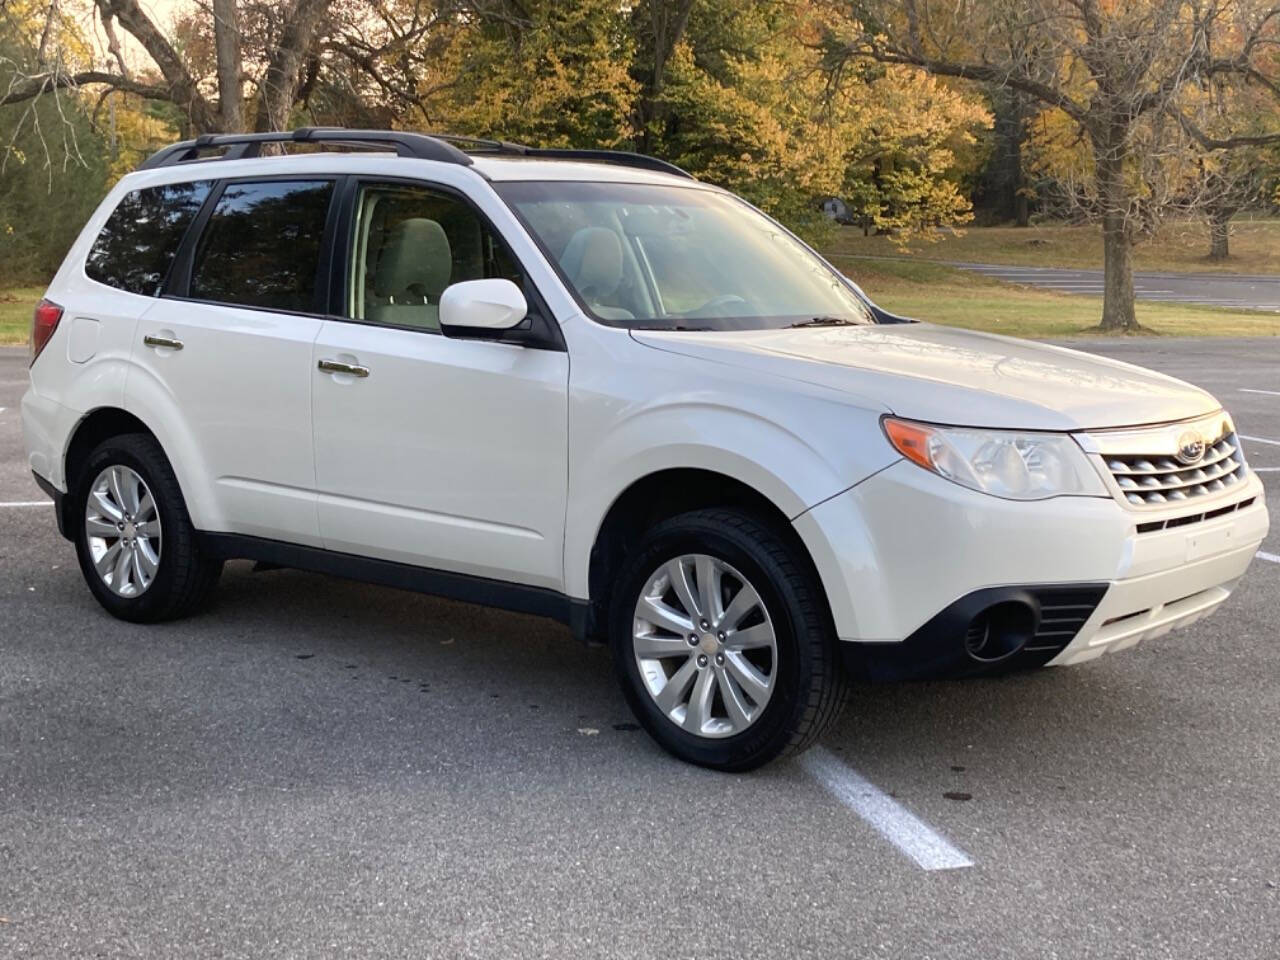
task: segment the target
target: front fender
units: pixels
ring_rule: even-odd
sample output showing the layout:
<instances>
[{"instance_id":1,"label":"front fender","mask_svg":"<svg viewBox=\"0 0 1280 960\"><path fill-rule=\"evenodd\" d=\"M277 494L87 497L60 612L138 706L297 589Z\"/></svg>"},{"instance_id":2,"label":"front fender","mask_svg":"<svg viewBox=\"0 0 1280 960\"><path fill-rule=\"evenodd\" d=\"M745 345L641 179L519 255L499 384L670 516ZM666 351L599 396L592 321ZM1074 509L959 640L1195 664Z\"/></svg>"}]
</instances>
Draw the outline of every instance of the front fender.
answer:
<instances>
[{"instance_id":1,"label":"front fender","mask_svg":"<svg viewBox=\"0 0 1280 960\"><path fill-rule=\"evenodd\" d=\"M571 459L569 501L573 506L566 519L566 592L572 597L587 598L591 550L612 505L634 484L653 474L672 469L697 469L729 476L756 490L790 520L892 462L896 458L887 444L871 445L867 456L851 457L845 450L834 456L818 442L823 414L848 417L848 409L834 405L828 410L812 409L805 433L767 417L757 410L732 407L717 401L688 399L645 408L623 418L584 445L586 452ZM849 429L851 447L856 430Z\"/></svg>"}]
</instances>

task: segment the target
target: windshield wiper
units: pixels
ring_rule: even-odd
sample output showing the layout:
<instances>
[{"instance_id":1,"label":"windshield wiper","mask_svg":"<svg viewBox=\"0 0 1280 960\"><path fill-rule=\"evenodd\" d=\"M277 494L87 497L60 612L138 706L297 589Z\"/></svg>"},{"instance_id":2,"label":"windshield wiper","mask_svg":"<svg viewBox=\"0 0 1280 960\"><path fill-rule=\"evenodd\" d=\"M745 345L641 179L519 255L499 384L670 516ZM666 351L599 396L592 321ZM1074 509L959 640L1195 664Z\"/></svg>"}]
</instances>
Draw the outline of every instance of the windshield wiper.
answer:
<instances>
[{"instance_id":1,"label":"windshield wiper","mask_svg":"<svg viewBox=\"0 0 1280 960\"><path fill-rule=\"evenodd\" d=\"M843 318L828 316L818 316L810 319L789 324L787 328L821 327L834 326L856 325L855 323Z\"/></svg>"},{"instance_id":2,"label":"windshield wiper","mask_svg":"<svg viewBox=\"0 0 1280 960\"><path fill-rule=\"evenodd\" d=\"M669 325L649 324L651 325L638 325L631 328L635 330L667 332L667 331L688 332L710 332L713 328L705 326Z\"/></svg>"}]
</instances>

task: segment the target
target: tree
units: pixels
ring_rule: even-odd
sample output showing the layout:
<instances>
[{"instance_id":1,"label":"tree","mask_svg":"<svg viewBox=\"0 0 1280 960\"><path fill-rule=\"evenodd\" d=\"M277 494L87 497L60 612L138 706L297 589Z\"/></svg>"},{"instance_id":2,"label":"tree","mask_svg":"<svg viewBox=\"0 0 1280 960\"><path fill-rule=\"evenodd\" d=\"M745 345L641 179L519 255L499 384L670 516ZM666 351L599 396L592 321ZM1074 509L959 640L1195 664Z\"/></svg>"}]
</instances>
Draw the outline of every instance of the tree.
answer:
<instances>
[{"instance_id":1,"label":"tree","mask_svg":"<svg viewBox=\"0 0 1280 960\"><path fill-rule=\"evenodd\" d=\"M132 142L148 142L152 121L171 120L181 134L323 125L432 129L553 146L637 148L674 161L701 178L732 188L813 238L828 224L815 205L819 196L842 192L874 225L903 239L968 219L970 209L957 180L973 152L973 131L989 121L976 100L910 66L838 69L827 58L828 12L820 0L761 0L749 5L723 0L401 0L195 0L163 31L137 0L7 0L31 7L33 24L58 4L95 10L107 40L108 55L48 56L42 62L0 63L0 104L28 104L67 95L108 110L113 129L128 129ZM119 41L127 33L151 60L145 69L130 70ZM133 157L112 147L112 170Z\"/></svg>"},{"instance_id":2,"label":"tree","mask_svg":"<svg viewBox=\"0 0 1280 960\"><path fill-rule=\"evenodd\" d=\"M635 48L621 6L613 0L580 0L571 4L550 0L523 0L519 3L492 3L468 9L455 23L447 52L421 79L423 109L449 129L462 133L560 147L630 147L633 132L631 120L637 86L628 72Z\"/></svg>"},{"instance_id":3,"label":"tree","mask_svg":"<svg viewBox=\"0 0 1280 960\"><path fill-rule=\"evenodd\" d=\"M245 80L251 88L250 106L255 130L281 129L288 126L292 112L314 89L322 71L332 73L331 88L358 86L364 79L380 84L384 93L412 103L415 95L414 84L388 80L383 73L386 59L417 44L442 21L436 4L427 0L394 0L373 5L353 0L267 0L250 5L230 0L214 0L211 17L202 10L181 20L177 31L189 39L207 31L212 37L215 62L203 63L188 44L164 33L138 0L91 0L108 42L112 62L69 65L57 61L37 64L37 70L12 69L0 98L0 106L25 101L59 90L102 87L177 106L190 133L203 133L242 129L247 120L242 95ZM129 69L121 51L118 30L129 33L153 64L140 75ZM216 75L217 101L208 96L211 75ZM409 67L413 58L401 58L401 67Z\"/></svg>"},{"instance_id":4,"label":"tree","mask_svg":"<svg viewBox=\"0 0 1280 960\"><path fill-rule=\"evenodd\" d=\"M7 283L41 280L51 275L108 185L107 157L85 104L75 96L62 95L0 107L0 277ZM0 64L35 71L40 65L86 55L88 49L74 22L68 20L57 2L29 0L0 5ZM75 168L77 176L67 178L65 171Z\"/></svg>"},{"instance_id":5,"label":"tree","mask_svg":"<svg viewBox=\"0 0 1280 960\"><path fill-rule=\"evenodd\" d=\"M1032 190L1027 181L1031 158L1027 155L1030 135L1029 124L1036 114L1035 101L1023 92L1004 86L986 84L984 88L991 103L993 126L990 142L990 155L980 183L981 197L978 206L985 206L1001 219L1013 221L1020 228L1030 224Z\"/></svg>"},{"instance_id":6,"label":"tree","mask_svg":"<svg viewBox=\"0 0 1280 960\"><path fill-rule=\"evenodd\" d=\"M990 121L975 99L961 96L918 70L903 67L836 69L828 61L822 39L830 29L829 13L821 4L796 0L767 0L749 5L703 0L646 0L632 9L637 53L632 72L641 88L637 97L638 144L705 179L732 188L811 239L820 239L829 225L814 202L823 195L840 194L869 222L902 240L944 224L962 223L971 215L953 175L958 152L973 142L972 131Z\"/></svg>"},{"instance_id":7,"label":"tree","mask_svg":"<svg viewBox=\"0 0 1280 960\"><path fill-rule=\"evenodd\" d=\"M243 67L240 40L240 26L236 0L213 0L212 6L213 26L215 41L220 120L222 129L233 131L241 130L244 126L241 78Z\"/></svg>"},{"instance_id":8,"label":"tree","mask_svg":"<svg viewBox=\"0 0 1280 960\"><path fill-rule=\"evenodd\" d=\"M1141 143L1141 134L1186 132L1206 149L1227 149L1280 139L1280 133L1213 135L1182 111L1180 102L1191 88L1215 82L1253 84L1280 95L1280 77L1274 55L1280 9L1258 0L957 0L944 4L921 0L852 0L839 5L850 21L843 54L891 64L911 64L937 74L1007 87L1028 95L1069 120L1089 154L1089 179L1083 195L1091 217L1102 224L1105 278L1102 330L1137 330L1133 293L1132 251L1145 219L1156 213L1155 198L1142 196L1142 160L1160 153L1171 141Z\"/></svg>"}]
</instances>

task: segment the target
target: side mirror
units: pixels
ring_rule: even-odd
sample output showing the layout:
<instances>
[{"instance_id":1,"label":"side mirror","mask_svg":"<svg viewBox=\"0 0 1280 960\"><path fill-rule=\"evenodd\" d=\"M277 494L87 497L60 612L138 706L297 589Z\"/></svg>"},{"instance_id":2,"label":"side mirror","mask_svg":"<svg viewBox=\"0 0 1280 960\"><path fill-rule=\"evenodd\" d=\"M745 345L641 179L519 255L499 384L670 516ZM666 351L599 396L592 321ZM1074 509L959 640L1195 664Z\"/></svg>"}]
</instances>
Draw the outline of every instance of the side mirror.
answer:
<instances>
[{"instance_id":1,"label":"side mirror","mask_svg":"<svg viewBox=\"0 0 1280 960\"><path fill-rule=\"evenodd\" d=\"M447 336L466 338L480 338L510 330L524 320L528 313L528 306L522 291L510 280L494 278L458 282L446 288L441 295L439 303L439 320L442 332Z\"/></svg>"}]
</instances>

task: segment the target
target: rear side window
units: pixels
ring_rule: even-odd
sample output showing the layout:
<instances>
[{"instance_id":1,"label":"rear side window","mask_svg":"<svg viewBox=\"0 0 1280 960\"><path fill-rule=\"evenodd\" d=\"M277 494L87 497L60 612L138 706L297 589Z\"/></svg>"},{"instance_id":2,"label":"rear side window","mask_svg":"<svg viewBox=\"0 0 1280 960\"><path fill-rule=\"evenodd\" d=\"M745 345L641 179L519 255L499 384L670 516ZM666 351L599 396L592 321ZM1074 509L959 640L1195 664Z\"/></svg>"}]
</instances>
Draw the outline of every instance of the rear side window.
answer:
<instances>
[{"instance_id":1,"label":"rear side window","mask_svg":"<svg viewBox=\"0 0 1280 960\"><path fill-rule=\"evenodd\" d=\"M317 276L326 217L335 184L331 180L227 182L202 235L195 256L189 292L191 298L253 307L299 311L319 311Z\"/></svg>"},{"instance_id":2,"label":"rear side window","mask_svg":"<svg viewBox=\"0 0 1280 960\"><path fill-rule=\"evenodd\" d=\"M158 295L184 236L212 188L209 180L145 188L127 193L109 217L86 259L85 272L91 279L132 293L149 296Z\"/></svg>"}]
</instances>

